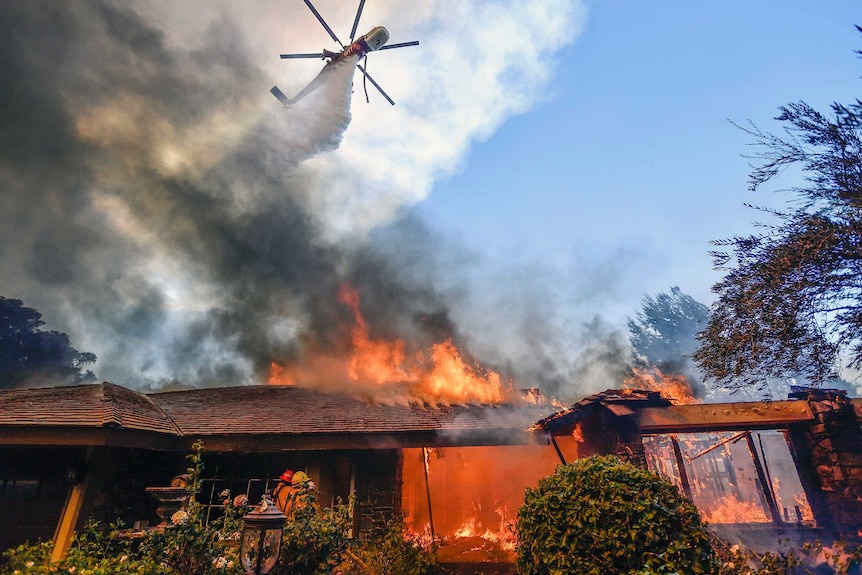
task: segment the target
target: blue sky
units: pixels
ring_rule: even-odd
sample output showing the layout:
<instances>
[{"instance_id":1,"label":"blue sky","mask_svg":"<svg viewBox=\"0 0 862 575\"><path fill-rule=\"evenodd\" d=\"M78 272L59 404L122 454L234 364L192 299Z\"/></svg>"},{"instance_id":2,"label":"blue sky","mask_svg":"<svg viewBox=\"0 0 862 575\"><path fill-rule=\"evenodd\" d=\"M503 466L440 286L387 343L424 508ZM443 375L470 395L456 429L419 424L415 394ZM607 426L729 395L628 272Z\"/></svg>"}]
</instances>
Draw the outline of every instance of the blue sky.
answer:
<instances>
[{"instance_id":1,"label":"blue sky","mask_svg":"<svg viewBox=\"0 0 862 575\"><path fill-rule=\"evenodd\" d=\"M766 190L752 195L747 189L749 138L727 121L751 122L774 131L778 105L801 99L824 111L832 101L850 102L857 97L862 67L853 50L862 48L862 38L853 25L862 22L862 6L857 2L627 2L589 2L582 35L559 52L545 100L526 113L509 119L488 139L472 146L458 174L436 184L428 198L414 208L431 222L495 262L533 262L573 275L594 273L607 266L619 267L619 284L608 285L607 314L634 314L640 297L677 285L700 301L711 303L710 287L720 276L712 270L709 240L752 232L751 222L763 217L742 205L744 201L779 207L785 199Z\"/></svg>"}]
</instances>

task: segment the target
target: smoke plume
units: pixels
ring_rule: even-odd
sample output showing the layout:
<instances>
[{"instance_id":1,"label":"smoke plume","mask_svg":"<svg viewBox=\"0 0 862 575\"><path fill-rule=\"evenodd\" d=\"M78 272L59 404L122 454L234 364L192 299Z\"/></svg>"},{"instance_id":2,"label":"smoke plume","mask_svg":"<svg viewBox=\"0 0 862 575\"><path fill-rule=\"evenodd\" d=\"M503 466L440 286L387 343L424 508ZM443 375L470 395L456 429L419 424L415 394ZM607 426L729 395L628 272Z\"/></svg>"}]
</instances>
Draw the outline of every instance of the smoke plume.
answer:
<instances>
[{"instance_id":1,"label":"smoke plume","mask_svg":"<svg viewBox=\"0 0 862 575\"><path fill-rule=\"evenodd\" d=\"M396 108L371 107L350 119L354 61L337 67L312 95L286 111L267 92L277 82L290 97L311 78L304 71L275 73L259 54L281 51L306 51L313 20L297 6L290 6L289 35L261 42L256 33L269 32L283 5L265 0L232 14L230 5L190 2L177 7L152 1L138 5L102 0L68 3L35 0L6 6L0 24L0 170L4 207L0 215L1 294L41 310L49 328L68 331L76 348L97 353L99 378L144 389L260 383L274 361L289 365L315 349L338 355L349 343L343 335L353 316L336 295L343 284L356 288L373 337L400 337L420 345L450 339L473 350L473 355L525 386L542 385L561 390L589 368L588 356L604 367L618 365L625 352L608 331L603 339L586 339L585 333L604 330L599 322L557 325L559 314L537 306L495 311L511 332L484 335L468 310L479 301L470 286L472 254L436 234L422 221L397 216L427 194L434 179L455 170L469 143L490 134L507 116L527 109L550 74L550 55L578 33L580 9L572 2L513 2L510 10L477 1L449 11L438 1L406 14L391 2L370 3L365 13L402 32L393 41L408 40L413 33L432 48L434 76L424 82L441 86L434 94L422 94L410 70L418 55L376 60L368 69L400 103ZM472 30L458 17L466 5L482 17L482 29ZM322 0L320 8L349 23L341 4ZM464 77L487 83L486 89L464 90ZM520 303L525 294L510 292L499 297ZM521 43L504 42L515 32L542 31L520 34Z\"/></svg>"}]
</instances>

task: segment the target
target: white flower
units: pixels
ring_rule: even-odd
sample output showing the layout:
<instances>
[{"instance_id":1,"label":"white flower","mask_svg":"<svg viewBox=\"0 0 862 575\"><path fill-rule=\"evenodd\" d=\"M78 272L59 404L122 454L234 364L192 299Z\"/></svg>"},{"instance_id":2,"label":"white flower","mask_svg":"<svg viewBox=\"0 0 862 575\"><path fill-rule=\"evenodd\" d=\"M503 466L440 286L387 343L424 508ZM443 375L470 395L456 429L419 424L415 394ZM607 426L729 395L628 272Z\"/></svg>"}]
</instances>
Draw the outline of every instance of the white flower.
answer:
<instances>
[{"instance_id":1,"label":"white flower","mask_svg":"<svg viewBox=\"0 0 862 575\"><path fill-rule=\"evenodd\" d=\"M171 516L171 520L173 524L178 525L184 524L188 520L189 516L188 513L184 510L181 509L175 513Z\"/></svg>"},{"instance_id":2,"label":"white flower","mask_svg":"<svg viewBox=\"0 0 862 575\"><path fill-rule=\"evenodd\" d=\"M228 498L230 495L230 490L228 489L224 489L224 490L220 492L219 497L221 497L223 499Z\"/></svg>"},{"instance_id":3,"label":"white flower","mask_svg":"<svg viewBox=\"0 0 862 575\"><path fill-rule=\"evenodd\" d=\"M25 564L25 566L29 568L34 566L34 562L31 560L32 561L27 561Z\"/></svg>"},{"instance_id":4,"label":"white flower","mask_svg":"<svg viewBox=\"0 0 862 575\"><path fill-rule=\"evenodd\" d=\"M121 556L119 560L121 562L126 562L128 559L128 555L125 555L125 554Z\"/></svg>"},{"instance_id":5,"label":"white flower","mask_svg":"<svg viewBox=\"0 0 862 575\"><path fill-rule=\"evenodd\" d=\"M227 561L224 557L220 556L217 559L213 560L213 564L215 568L220 569L224 568L227 563Z\"/></svg>"}]
</instances>

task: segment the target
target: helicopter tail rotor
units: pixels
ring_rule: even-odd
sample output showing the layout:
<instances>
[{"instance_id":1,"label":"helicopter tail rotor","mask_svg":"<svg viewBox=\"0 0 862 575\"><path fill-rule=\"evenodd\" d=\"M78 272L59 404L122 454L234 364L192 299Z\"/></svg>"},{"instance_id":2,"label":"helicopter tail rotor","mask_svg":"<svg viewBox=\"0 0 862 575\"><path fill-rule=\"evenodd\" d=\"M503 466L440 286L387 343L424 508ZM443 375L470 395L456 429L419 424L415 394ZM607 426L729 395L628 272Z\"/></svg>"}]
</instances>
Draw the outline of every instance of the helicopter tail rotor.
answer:
<instances>
[{"instance_id":1,"label":"helicopter tail rotor","mask_svg":"<svg viewBox=\"0 0 862 575\"><path fill-rule=\"evenodd\" d=\"M291 102L289 98L276 86L273 86L270 91L284 106L290 106Z\"/></svg>"}]
</instances>

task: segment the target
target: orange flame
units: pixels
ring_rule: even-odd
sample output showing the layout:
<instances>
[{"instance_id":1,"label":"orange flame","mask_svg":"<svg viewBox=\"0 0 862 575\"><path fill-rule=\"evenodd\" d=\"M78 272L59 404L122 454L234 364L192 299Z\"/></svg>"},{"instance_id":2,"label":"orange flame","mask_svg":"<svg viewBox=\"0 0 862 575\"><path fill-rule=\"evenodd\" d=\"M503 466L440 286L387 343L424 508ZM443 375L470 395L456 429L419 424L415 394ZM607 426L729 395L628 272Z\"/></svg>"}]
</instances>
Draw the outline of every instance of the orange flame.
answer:
<instances>
[{"instance_id":1,"label":"orange flame","mask_svg":"<svg viewBox=\"0 0 862 575\"><path fill-rule=\"evenodd\" d=\"M515 520L507 517L505 508L501 508L496 510L501 519L497 531L487 528L483 531L476 518L469 518L454 532L453 537L458 538L465 538L478 537L487 541L495 544L498 549L505 551L514 551L516 545L515 524Z\"/></svg>"},{"instance_id":2,"label":"orange flame","mask_svg":"<svg viewBox=\"0 0 862 575\"><path fill-rule=\"evenodd\" d=\"M273 363L270 372L269 383L292 385L320 377L323 370L339 372L355 382L406 387L412 399L419 399L433 404L466 402L499 403L506 399L511 386L504 386L500 374L466 362L451 339L435 344L429 349L409 354L404 340L372 339L369 334L369 327L360 310L359 291L343 284L338 294L338 300L353 311L354 323L350 331L352 349L349 357L345 359L316 357L305 361L319 373L313 375L300 366L286 367Z\"/></svg>"},{"instance_id":3,"label":"orange flame","mask_svg":"<svg viewBox=\"0 0 862 575\"><path fill-rule=\"evenodd\" d=\"M585 442L583 431L581 426L581 422L578 422L574 427L572 434L573 439L577 442L581 443Z\"/></svg>"},{"instance_id":4,"label":"orange flame","mask_svg":"<svg viewBox=\"0 0 862 575\"><path fill-rule=\"evenodd\" d=\"M701 505L701 512L705 520L709 523L717 524L738 523L766 523L771 521L761 506L755 501L743 501L732 494L727 494L720 499Z\"/></svg>"},{"instance_id":5,"label":"orange flame","mask_svg":"<svg viewBox=\"0 0 862 575\"><path fill-rule=\"evenodd\" d=\"M703 400L695 397L692 389L686 377L680 374L670 375L663 374L657 367L652 366L648 368L633 368L633 375L625 380L624 384L631 388L652 391L659 391L664 397L674 400L678 404L696 404L703 403Z\"/></svg>"},{"instance_id":6,"label":"orange flame","mask_svg":"<svg viewBox=\"0 0 862 575\"><path fill-rule=\"evenodd\" d=\"M289 372L286 368L272 361L270 368L270 375L268 379L268 384L285 385L295 385L295 378L293 374Z\"/></svg>"},{"instance_id":7,"label":"orange flame","mask_svg":"<svg viewBox=\"0 0 862 575\"><path fill-rule=\"evenodd\" d=\"M349 363L349 376L355 380L364 379L376 383L401 382L410 380L410 376L405 370L406 358L403 341L399 340L394 341L374 340L369 339L369 330L366 322L359 309L359 295L357 291L346 285L342 285L339 291L338 298L340 302L350 307L354 313L355 324L352 330L352 340L354 351Z\"/></svg>"}]
</instances>

